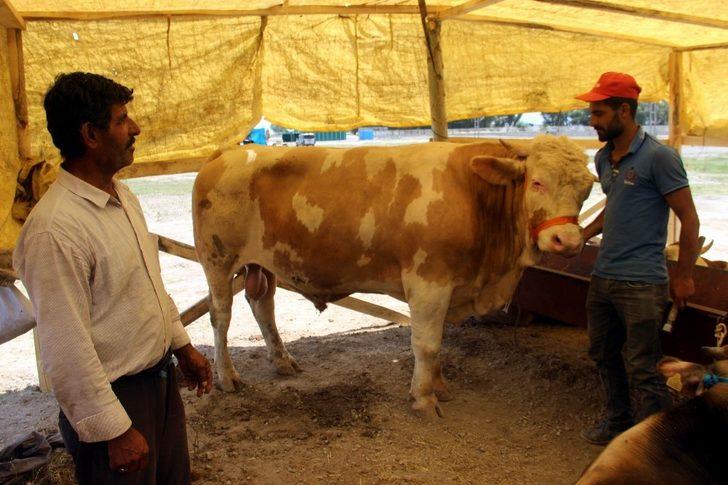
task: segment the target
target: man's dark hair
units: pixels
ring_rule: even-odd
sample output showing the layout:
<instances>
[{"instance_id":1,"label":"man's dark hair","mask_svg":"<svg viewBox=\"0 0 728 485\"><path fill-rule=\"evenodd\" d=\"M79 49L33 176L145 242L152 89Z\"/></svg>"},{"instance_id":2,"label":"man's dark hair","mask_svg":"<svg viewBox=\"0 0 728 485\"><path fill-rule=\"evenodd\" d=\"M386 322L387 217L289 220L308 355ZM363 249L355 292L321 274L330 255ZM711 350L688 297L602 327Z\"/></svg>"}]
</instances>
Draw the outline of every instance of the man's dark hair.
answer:
<instances>
[{"instance_id":1,"label":"man's dark hair","mask_svg":"<svg viewBox=\"0 0 728 485\"><path fill-rule=\"evenodd\" d=\"M619 97L612 97L604 100L603 102L609 106L614 111L618 110L621 105L625 103L630 107L630 112L633 119L635 119L637 111L638 103L636 99Z\"/></svg>"},{"instance_id":2,"label":"man's dark hair","mask_svg":"<svg viewBox=\"0 0 728 485\"><path fill-rule=\"evenodd\" d=\"M108 129L111 117L111 106L115 104L125 104L133 100L133 90L126 87L98 74L78 72L57 75L54 83L46 93L44 99L44 107L46 112L47 128L51 135L54 145L58 148L64 160L77 158L85 154L85 147L80 130L85 121L101 129Z\"/></svg>"}]
</instances>

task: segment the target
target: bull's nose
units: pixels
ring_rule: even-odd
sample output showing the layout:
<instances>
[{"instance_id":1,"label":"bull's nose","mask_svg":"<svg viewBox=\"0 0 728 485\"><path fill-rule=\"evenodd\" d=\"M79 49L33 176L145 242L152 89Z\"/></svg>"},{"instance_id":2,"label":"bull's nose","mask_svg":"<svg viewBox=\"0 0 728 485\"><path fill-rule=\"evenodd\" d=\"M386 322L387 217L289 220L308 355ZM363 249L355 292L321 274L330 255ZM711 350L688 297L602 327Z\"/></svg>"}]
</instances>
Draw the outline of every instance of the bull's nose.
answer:
<instances>
[{"instance_id":1,"label":"bull's nose","mask_svg":"<svg viewBox=\"0 0 728 485\"><path fill-rule=\"evenodd\" d=\"M580 234L573 234L569 232L564 233L557 233L553 234L550 241L552 250L554 253L566 256L573 256L579 253L583 244L583 240Z\"/></svg>"},{"instance_id":2,"label":"bull's nose","mask_svg":"<svg viewBox=\"0 0 728 485\"><path fill-rule=\"evenodd\" d=\"M561 239L558 234L554 234L551 239L551 244L554 251L559 253L563 251L565 247Z\"/></svg>"}]
</instances>

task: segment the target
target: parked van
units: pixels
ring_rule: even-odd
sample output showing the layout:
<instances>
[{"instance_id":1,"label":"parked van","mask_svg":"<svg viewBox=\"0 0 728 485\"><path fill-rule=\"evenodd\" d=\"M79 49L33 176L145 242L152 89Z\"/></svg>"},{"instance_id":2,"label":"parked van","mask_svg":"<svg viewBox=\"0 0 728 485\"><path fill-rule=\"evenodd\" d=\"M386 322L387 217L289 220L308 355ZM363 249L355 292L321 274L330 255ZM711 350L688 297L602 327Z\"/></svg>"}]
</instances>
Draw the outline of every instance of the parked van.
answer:
<instances>
[{"instance_id":1,"label":"parked van","mask_svg":"<svg viewBox=\"0 0 728 485\"><path fill-rule=\"evenodd\" d=\"M314 146L316 141L314 133L300 133L296 140L296 146Z\"/></svg>"}]
</instances>

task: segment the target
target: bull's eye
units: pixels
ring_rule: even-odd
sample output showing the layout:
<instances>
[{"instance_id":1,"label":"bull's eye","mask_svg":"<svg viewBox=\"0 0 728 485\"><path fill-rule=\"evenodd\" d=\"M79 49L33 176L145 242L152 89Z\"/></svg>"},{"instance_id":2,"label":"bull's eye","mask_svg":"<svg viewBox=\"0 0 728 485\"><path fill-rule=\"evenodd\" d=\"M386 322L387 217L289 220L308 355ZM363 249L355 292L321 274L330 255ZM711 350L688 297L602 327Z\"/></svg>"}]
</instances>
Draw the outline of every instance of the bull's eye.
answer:
<instances>
[{"instance_id":1,"label":"bull's eye","mask_svg":"<svg viewBox=\"0 0 728 485\"><path fill-rule=\"evenodd\" d=\"M534 179L533 181L532 179L532 185L534 189L540 191L544 189L544 188L543 184L539 181Z\"/></svg>"}]
</instances>

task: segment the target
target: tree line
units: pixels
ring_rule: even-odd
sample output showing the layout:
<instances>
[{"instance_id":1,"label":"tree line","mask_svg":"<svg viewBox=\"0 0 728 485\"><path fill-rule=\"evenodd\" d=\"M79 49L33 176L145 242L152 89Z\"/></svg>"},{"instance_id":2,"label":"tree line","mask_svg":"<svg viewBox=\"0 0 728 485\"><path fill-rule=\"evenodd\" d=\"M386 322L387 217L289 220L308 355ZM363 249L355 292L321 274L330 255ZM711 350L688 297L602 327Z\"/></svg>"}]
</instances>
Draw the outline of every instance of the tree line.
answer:
<instances>
[{"instance_id":1,"label":"tree line","mask_svg":"<svg viewBox=\"0 0 728 485\"><path fill-rule=\"evenodd\" d=\"M476 128L509 127L520 126L522 114L510 115L486 116L464 120L455 121L448 123L448 128ZM661 101L657 103L644 102L639 104L636 118L639 125L668 125L669 106L667 102ZM588 126L590 115L588 109L578 109L565 111L548 113L541 113L544 119L544 126Z\"/></svg>"}]
</instances>

